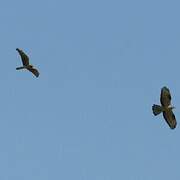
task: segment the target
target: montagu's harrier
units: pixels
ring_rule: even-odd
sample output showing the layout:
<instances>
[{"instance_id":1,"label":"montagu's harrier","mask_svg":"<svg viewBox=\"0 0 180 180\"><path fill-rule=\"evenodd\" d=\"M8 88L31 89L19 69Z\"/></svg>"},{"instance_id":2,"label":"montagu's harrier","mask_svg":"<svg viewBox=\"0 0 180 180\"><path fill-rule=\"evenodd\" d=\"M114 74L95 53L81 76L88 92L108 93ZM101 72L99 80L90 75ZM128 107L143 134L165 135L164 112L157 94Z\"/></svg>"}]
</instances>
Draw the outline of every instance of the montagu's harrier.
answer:
<instances>
[{"instance_id":1,"label":"montagu's harrier","mask_svg":"<svg viewBox=\"0 0 180 180\"><path fill-rule=\"evenodd\" d=\"M167 87L163 87L161 90L161 94L160 98L161 106L159 105L155 105L155 103L152 107L153 114L156 116L157 115L161 113L162 111L163 115L163 116L170 128L173 129L175 128L177 124L175 116L173 113L172 109L175 107L171 106L171 95L169 89Z\"/></svg>"},{"instance_id":2,"label":"montagu's harrier","mask_svg":"<svg viewBox=\"0 0 180 180\"><path fill-rule=\"evenodd\" d=\"M20 55L22 60L23 66L15 68L17 69L15 70L25 69L29 70L31 72L37 77L39 76L39 74L38 70L33 67L33 66L29 64L29 57L21 50L17 48L16 50L17 50Z\"/></svg>"}]
</instances>

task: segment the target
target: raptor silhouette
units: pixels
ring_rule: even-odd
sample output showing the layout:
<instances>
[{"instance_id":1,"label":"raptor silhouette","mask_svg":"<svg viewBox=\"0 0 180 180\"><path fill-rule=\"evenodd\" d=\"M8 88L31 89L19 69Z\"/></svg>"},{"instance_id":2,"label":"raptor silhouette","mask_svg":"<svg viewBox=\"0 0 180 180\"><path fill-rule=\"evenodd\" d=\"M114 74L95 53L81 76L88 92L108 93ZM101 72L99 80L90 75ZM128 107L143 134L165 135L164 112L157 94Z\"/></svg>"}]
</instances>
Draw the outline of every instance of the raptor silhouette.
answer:
<instances>
[{"instance_id":1,"label":"raptor silhouette","mask_svg":"<svg viewBox=\"0 0 180 180\"><path fill-rule=\"evenodd\" d=\"M157 115L161 113L162 111L163 115L163 116L170 128L173 129L175 128L177 124L175 116L172 110L173 109L176 107L171 106L171 95L169 89L167 87L163 87L161 90L160 100L161 104L161 106L159 105L155 105L155 103L152 107L153 114L156 116Z\"/></svg>"},{"instance_id":2,"label":"raptor silhouette","mask_svg":"<svg viewBox=\"0 0 180 180\"><path fill-rule=\"evenodd\" d=\"M39 74L38 70L33 67L33 65L29 64L29 58L23 51L18 48L16 48L16 49L21 57L22 62L23 66L19 67L16 68L16 70L26 69L33 73L37 78L39 76Z\"/></svg>"}]
</instances>

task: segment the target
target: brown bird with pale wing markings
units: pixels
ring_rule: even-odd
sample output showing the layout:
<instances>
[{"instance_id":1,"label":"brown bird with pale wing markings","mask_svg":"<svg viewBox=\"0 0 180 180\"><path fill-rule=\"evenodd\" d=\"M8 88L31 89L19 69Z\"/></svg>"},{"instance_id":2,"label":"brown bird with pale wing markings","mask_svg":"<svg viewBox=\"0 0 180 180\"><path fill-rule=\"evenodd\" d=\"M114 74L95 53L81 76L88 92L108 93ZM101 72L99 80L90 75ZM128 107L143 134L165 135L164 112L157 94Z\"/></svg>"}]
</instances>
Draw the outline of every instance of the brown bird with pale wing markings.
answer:
<instances>
[{"instance_id":1,"label":"brown bird with pale wing markings","mask_svg":"<svg viewBox=\"0 0 180 180\"><path fill-rule=\"evenodd\" d=\"M29 57L21 50L17 48L16 50L17 50L21 57L21 58L23 65L24 66L18 67L17 66L16 70L26 69L33 73L37 78L39 75L39 74L38 70L34 68L30 63L29 65Z\"/></svg>"},{"instance_id":2,"label":"brown bird with pale wing markings","mask_svg":"<svg viewBox=\"0 0 180 180\"><path fill-rule=\"evenodd\" d=\"M155 105L155 103L152 107L153 114L156 116L157 115L161 113L162 112L163 112L163 116L170 128L173 129L175 128L177 124L175 116L172 110L175 107L171 106L171 95L169 89L167 87L163 87L161 90L161 96L160 98L161 106L159 105Z\"/></svg>"}]
</instances>

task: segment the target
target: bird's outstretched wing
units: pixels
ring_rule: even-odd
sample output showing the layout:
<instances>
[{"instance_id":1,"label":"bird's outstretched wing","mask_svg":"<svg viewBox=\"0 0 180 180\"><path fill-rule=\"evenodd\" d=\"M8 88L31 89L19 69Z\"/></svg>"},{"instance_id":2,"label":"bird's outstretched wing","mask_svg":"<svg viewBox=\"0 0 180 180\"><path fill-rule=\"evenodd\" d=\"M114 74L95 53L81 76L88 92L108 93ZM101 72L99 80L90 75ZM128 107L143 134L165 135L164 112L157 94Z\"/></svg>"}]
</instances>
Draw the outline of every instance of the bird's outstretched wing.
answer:
<instances>
[{"instance_id":1,"label":"bird's outstretched wing","mask_svg":"<svg viewBox=\"0 0 180 180\"><path fill-rule=\"evenodd\" d=\"M17 48L16 49L20 55L22 60L23 65L25 66L29 65L29 57L21 50Z\"/></svg>"},{"instance_id":2,"label":"bird's outstretched wing","mask_svg":"<svg viewBox=\"0 0 180 180\"><path fill-rule=\"evenodd\" d=\"M31 72L37 77L39 76L39 73L37 69L33 68L26 68Z\"/></svg>"},{"instance_id":3,"label":"bird's outstretched wing","mask_svg":"<svg viewBox=\"0 0 180 180\"><path fill-rule=\"evenodd\" d=\"M167 109L169 110L163 112L163 116L170 128L173 129L175 128L177 124L175 116L171 109Z\"/></svg>"},{"instance_id":4,"label":"bird's outstretched wing","mask_svg":"<svg viewBox=\"0 0 180 180\"><path fill-rule=\"evenodd\" d=\"M171 104L171 95L169 89L167 87L163 87L161 90L161 94L160 101L162 105L162 106L167 107Z\"/></svg>"}]
</instances>

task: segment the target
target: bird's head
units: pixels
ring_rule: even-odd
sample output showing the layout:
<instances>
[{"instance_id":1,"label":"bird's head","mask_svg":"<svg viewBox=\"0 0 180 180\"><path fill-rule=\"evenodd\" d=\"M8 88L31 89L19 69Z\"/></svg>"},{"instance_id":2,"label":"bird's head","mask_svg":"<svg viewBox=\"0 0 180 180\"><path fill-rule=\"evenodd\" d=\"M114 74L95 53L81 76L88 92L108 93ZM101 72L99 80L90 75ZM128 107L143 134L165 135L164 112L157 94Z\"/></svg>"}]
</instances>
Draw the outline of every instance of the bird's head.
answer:
<instances>
[{"instance_id":1,"label":"bird's head","mask_svg":"<svg viewBox=\"0 0 180 180\"><path fill-rule=\"evenodd\" d=\"M173 106L168 107L172 110L173 109L175 109L175 107Z\"/></svg>"}]
</instances>

